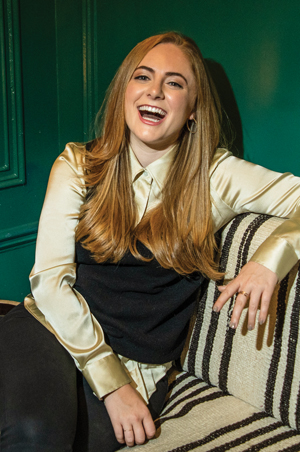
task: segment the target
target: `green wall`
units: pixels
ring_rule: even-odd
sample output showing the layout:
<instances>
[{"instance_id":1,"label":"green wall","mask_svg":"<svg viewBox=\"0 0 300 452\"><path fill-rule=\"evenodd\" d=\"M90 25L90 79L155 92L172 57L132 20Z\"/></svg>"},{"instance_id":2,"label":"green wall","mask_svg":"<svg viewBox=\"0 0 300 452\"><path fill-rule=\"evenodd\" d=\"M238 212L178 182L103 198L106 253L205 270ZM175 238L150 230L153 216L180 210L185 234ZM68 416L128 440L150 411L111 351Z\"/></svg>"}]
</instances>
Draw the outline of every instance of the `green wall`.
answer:
<instances>
[{"instance_id":1,"label":"green wall","mask_svg":"<svg viewBox=\"0 0 300 452\"><path fill-rule=\"evenodd\" d=\"M232 85L242 120L245 158L278 171L291 171L300 176L300 164L297 149L300 114L300 85L298 81L300 38L299 26L300 0L277 1L213 0L208 1L178 0L160 2L75 0L0 0L1 92L1 103L7 106L0 111L0 254L0 298L21 300L29 290L28 275L34 260L35 233L51 164L67 141L83 141L89 139L90 126L110 80L124 57L137 42L152 34L172 29L180 31L195 39L206 58L211 58L222 65Z\"/></svg>"}]
</instances>

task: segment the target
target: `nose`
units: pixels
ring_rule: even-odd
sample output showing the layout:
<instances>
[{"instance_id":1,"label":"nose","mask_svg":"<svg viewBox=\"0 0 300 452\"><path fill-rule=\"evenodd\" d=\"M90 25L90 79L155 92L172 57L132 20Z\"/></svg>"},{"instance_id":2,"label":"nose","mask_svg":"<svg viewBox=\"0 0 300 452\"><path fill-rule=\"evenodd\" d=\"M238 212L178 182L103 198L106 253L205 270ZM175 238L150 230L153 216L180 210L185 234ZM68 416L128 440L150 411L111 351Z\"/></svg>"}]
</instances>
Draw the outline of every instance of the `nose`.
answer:
<instances>
[{"instance_id":1,"label":"nose","mask_svg":"<svg viewBox=\"0 0 300 452\"><path fill-rule=\"evenodd\" d=\"M149 85L148 86L148 91L147 96L153 99L160 99L164 98L163 85L163 84L161 81L157 80L153 80L151 84Z\"/></svg>"}]
</instances>

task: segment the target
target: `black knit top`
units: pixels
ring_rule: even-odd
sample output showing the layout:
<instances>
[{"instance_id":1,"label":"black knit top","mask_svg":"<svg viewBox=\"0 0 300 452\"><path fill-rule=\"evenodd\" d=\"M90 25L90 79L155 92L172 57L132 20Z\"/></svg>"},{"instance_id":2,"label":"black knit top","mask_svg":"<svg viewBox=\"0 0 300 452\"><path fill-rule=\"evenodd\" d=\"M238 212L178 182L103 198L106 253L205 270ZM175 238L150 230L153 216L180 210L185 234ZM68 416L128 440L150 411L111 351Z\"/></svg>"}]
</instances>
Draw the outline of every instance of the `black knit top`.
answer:
<instances>
[{"instance_id":1,"label":"black knit top","mask_svg":"<svg viewBox=\"0 0 300 452\"><path fill-rule=\"evenodd\" d=\"M97 264L89 252L77 242L76 247L77 279L74 288L86 299L91 311L102 327L107 342L115 352L136 361L145 363L162 364L179 358L182 351L187 333L189 323L195 304L197 292L204 278L200 273L194 273L188 277L183 277L173 270L163 269L155 259L148 262L138 260L129 251L118 264L107 263ZM151 253L142 243L138 242L138 250L143 256L150 257Z\"/></svg>"}]
</instances>

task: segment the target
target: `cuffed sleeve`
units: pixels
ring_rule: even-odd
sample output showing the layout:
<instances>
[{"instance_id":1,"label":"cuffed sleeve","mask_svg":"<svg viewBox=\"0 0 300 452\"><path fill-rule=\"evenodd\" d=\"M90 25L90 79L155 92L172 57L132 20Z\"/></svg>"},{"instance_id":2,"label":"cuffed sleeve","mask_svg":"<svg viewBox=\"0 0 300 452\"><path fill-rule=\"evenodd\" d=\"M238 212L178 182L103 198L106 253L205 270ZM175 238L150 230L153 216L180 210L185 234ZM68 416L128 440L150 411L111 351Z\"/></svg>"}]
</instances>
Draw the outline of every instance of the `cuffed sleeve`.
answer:
<instances>
[{"instance_id":1,"label":"cuffed sleeve","mask_svg":"<svg viewBox=\"0 0 300 452\"><path fill-rule=\"evenodd\" d=\"M113 354L109 354L100 361L98 360L90 362L84 367L83 373L85 377L95 394L100 398L108 394L122 386L128 383L131 383L131 379L129 375L127 375L125 367L123 368L118 357ZM99 392L99 388L101 388L101 392Z\"/></svg>"},{"instance_id":2,"label":"cuffed sleeve","mask_svg":"<svg viewBox=\"0 0 300 452\"><path fill-rule=\"evenodd\" d=\"M211 169L211 187L213 220L217 230L238 214L249 212L268 214L286 219L279 227L275 229L257 250L250 260L260 263L276 273L279 281L285 276L300 258L300 178L288 173L281 174L232 156L230 152L220 149L217 153Z\"/></svg>"},{"instance_id":3,"label":"cuffed sleeve","mask_svg":"<svg viewBox=\"0 0 300 452\"><path fill-rule=\"evenodd\" d=\"M78 368L83 373L96 395L100 398L131 381L119 359L105 342L103 330L91 312L85 299L73 288L76 278L75 249L75 230L81 205L84 201L85 193L80 164L81 158L80 148L74 144L69 144L53 165L49 180L47 191L40 219L36 250L35 264L30 276L32 295L26 297L24 303L26 308L46 327L52 332L72 356Z\"/></svg>"}]
</instances>

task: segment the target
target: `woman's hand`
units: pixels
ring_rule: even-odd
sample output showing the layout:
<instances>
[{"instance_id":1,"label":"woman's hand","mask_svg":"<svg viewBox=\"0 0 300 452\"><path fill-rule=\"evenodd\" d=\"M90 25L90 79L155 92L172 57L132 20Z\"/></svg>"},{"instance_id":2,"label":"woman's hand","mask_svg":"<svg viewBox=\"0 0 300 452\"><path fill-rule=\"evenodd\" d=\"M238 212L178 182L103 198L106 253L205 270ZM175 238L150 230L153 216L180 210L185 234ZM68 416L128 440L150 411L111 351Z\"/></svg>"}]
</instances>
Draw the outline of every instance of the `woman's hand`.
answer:
<instances>
[{"instance_id":1,"label":"woman's hand","mask_svg":"<svg viewBox=\"0 0 300 452\"><path fill-rule=\"evenodd\" d=\"M259 324L263 324L266 319L271 298L275 287L278 281L277 276L275 273L264 266L255 262L249 261L242 269L238 276L225 286L220 286L218 287L221 293L213 307L214 311L219 312L226 302L235 294L241 292L237 295L231 319L230 327L235 328L237 327L242 311L249 299L248 318L248 330L252 330L255 325L256 314L260 302Z\"/></svg>"},{"instance_id":2,"label":"woman's hand","mask_svg":"<svg viewBox=\"0 0 300 452\"><path fill-rule=\"evenodd\" d=\"M120 388L105 397L105 405L111 420L117 440L122 444L126 442L126 446L132 446L135 444L143 444L145 440L154 437L156 429L150 413L144 401L139 394L129 383Z\"/></svg>"}]
</instances>

